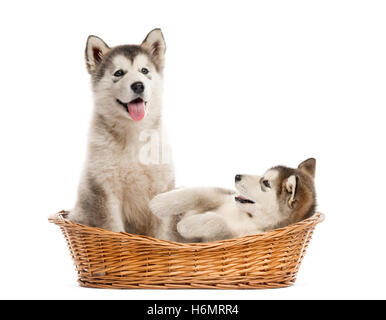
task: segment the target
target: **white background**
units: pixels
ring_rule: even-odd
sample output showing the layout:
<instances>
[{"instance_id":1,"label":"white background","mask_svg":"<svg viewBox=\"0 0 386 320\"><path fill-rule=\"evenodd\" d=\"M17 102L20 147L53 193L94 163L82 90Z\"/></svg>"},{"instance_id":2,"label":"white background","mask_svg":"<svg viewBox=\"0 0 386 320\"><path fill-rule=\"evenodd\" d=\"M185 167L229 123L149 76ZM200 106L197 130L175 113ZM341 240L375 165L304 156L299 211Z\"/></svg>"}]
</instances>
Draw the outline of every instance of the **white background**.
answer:
<instances>
[{"instance_id":1,"label":"white background","mask_svg":"<svg viewBox=\"0 0 386 320\"><path fill-rule=\"evenodd\" d=\"M0 82L0 135L1 139L0 174L1 219L0 224L0 298L68 298L179 299L386 298L385 290L385 188L386 28L386 5L380 1L105 1L24 1L0 2ZM123 291L84 289L77 286L75 270L59 229L46 221L51 213L74 206L79 176L84 162L89 122L93 106L89 80L84 61L84 48L88 34L100 35L109 45L141 42L148 32L155 27L161 27L167 41L164 106L164 120L173 149L178 186L213 185L232 187L235 173L261 173L270 166L278 164L294 166L311 155L317 159L317 185L319 210L326 214L326 221L317 228L294 287L274 290L221 291L199 290L131 290Z\"/></svg>"}]
</instances>

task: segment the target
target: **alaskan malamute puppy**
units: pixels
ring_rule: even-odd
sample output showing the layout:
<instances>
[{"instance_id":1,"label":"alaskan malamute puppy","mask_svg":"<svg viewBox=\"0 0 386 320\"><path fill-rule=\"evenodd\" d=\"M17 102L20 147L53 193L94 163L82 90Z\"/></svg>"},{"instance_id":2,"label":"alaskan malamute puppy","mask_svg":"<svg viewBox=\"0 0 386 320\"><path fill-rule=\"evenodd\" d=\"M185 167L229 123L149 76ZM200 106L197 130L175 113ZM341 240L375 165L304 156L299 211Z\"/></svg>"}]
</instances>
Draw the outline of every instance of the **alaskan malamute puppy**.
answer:
<instances>
[{"instance_id":1,"label":"alaskan malamute puppy","mask_svg":"<svg viewBox=\"0 0 386 320\"><path fill-rule=\"evenodd\" d=\"M255 234L296 223L314 214L316 205L316 197L314 185L315 166L316 160L312 158L303 162L295 169L282 166L272 167L261 176L249 175L236 175L235 180L237 192L218 188L189 188L174 190L158 195L151 201L150 206L153 213L161 218L174 216L174 224L170 225L168 230L163 230L162 236L169 240L185 242L204 242L221 240Z\"/></svg>"},{"instance_id":2,"label":"alaskan malamute puppy","mask_svg":"<svg viewBox=\"0 0 386 320\"><path fill-rule=\"evenodd\" d=\"M88 71L91 75L95 106L89 135L88 154L84 172L80 183L77 204L68 217L73 221L91 226L99 227L118 232L122 231L153 236L157 236L156 231L159 222L157 217L151 214L147 204L156 194L174 189L174 172L169 158L165 161L158 159L159 153L166 149L162 140L161 121L164 56L166 47L161 29L152 30L140 45L124 45L110 48L104 41L95 36L90 36L87 41L86 50L86 62ZM149 150L154 146L155 141L156 158L146 159ZM149 149L145 144L149 138L153 140Z\"/></svg>"}]
</instances>

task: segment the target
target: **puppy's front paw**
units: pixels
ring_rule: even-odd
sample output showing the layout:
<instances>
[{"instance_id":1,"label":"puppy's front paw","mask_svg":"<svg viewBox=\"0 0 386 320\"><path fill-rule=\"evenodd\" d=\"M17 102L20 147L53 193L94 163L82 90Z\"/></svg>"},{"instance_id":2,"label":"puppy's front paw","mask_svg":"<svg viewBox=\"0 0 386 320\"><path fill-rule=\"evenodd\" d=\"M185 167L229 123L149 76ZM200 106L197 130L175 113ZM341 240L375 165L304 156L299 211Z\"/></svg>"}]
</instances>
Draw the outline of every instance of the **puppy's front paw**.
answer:
<instances>
[{"instance_id":1,"label":"puppy's front paw","mask_svg":"<svg viewBox=\"0 0 386 320\"><path fill-rule=\"evenodd\" d=\"M197 227L195 221L195 219L189 219L189 216L188 218L182 219L177 225L177 230L179 234L183 237L188 239L190 238L194 238L198 236L197 234L198 232Z\"/></svg>"},{"instance_id":2,"label":"puppy's front paw","mask_svg":"<svg viewBox=\"0 0 386 320\"><path fill-rule=\"evenodd\" d=\"M224 239L230 236L230 233L224 220L214 212L208 212L203 214L196 214L183 218L177 225L177 231L185 238L201 238L207 241L212 241Z\"/></svg>"},{"instance_id":3,"label":"puppy's front paw","mask_svg":"<svg viewBox=\"0 0 386 320\"><path fill-rule=\"evenodd\" d=\"M173 214L170 209L171 205L167 195L163 194L159 194L152 199L149 204L149 207L153 214L161 218L169 216Z\"/></svg>"}]
</instances>

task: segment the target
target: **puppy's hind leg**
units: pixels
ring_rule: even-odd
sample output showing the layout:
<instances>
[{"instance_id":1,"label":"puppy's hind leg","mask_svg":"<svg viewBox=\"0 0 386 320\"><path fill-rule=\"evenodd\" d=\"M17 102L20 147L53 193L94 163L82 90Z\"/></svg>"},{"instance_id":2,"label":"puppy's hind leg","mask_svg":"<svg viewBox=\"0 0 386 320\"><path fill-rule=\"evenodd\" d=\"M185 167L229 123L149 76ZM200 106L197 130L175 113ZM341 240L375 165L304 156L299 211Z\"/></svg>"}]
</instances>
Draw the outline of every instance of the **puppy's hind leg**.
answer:
<instances>
[{"instance_id":1,"label":"puppy's hind leg","mask_svg":"<svg viewBox=\"0 0 386 320\"><path fill-rule=\"evenodd\" d=\"M78 200L74 209L69 215L69 219L75 222L85 224L89 226L103 228L111 231L118 232L125 231L124 226L122 212L122 205L119 199L111 192L109 188L103 186L94 179L89 177L82 185L82 188L79 189Z\"/></svg>"}]
</instances>

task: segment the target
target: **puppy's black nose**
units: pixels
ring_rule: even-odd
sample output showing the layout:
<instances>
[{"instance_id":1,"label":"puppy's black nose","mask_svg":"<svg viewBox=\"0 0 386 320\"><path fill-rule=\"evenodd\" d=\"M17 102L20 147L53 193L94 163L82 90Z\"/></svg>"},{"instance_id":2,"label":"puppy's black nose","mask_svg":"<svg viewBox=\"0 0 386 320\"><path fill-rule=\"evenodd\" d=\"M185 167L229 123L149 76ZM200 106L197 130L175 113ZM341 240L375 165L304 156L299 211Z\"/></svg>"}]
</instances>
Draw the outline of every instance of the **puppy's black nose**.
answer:
<instances>
[{"instance_id":1,"label":"puppy's black nose","mask_svg":"<svg viewBox=\"0 0 386 320\"><path fill-rule=\"evenodd\" d=\"M242 175L236 175L235 177L235 181L238 182L242 180Z\"/></svg>"},{"instance_id":2,"label":"puppy's black nose","mask_svg":"<svg viewBox=\"0 0 386 320\"><path fill-rule=\"evenodd\" d=\"M141 82L136 82L131 85L131 88L135 93L140 94L144 92L144 84Z\"/></svg>"}]
</instances>

